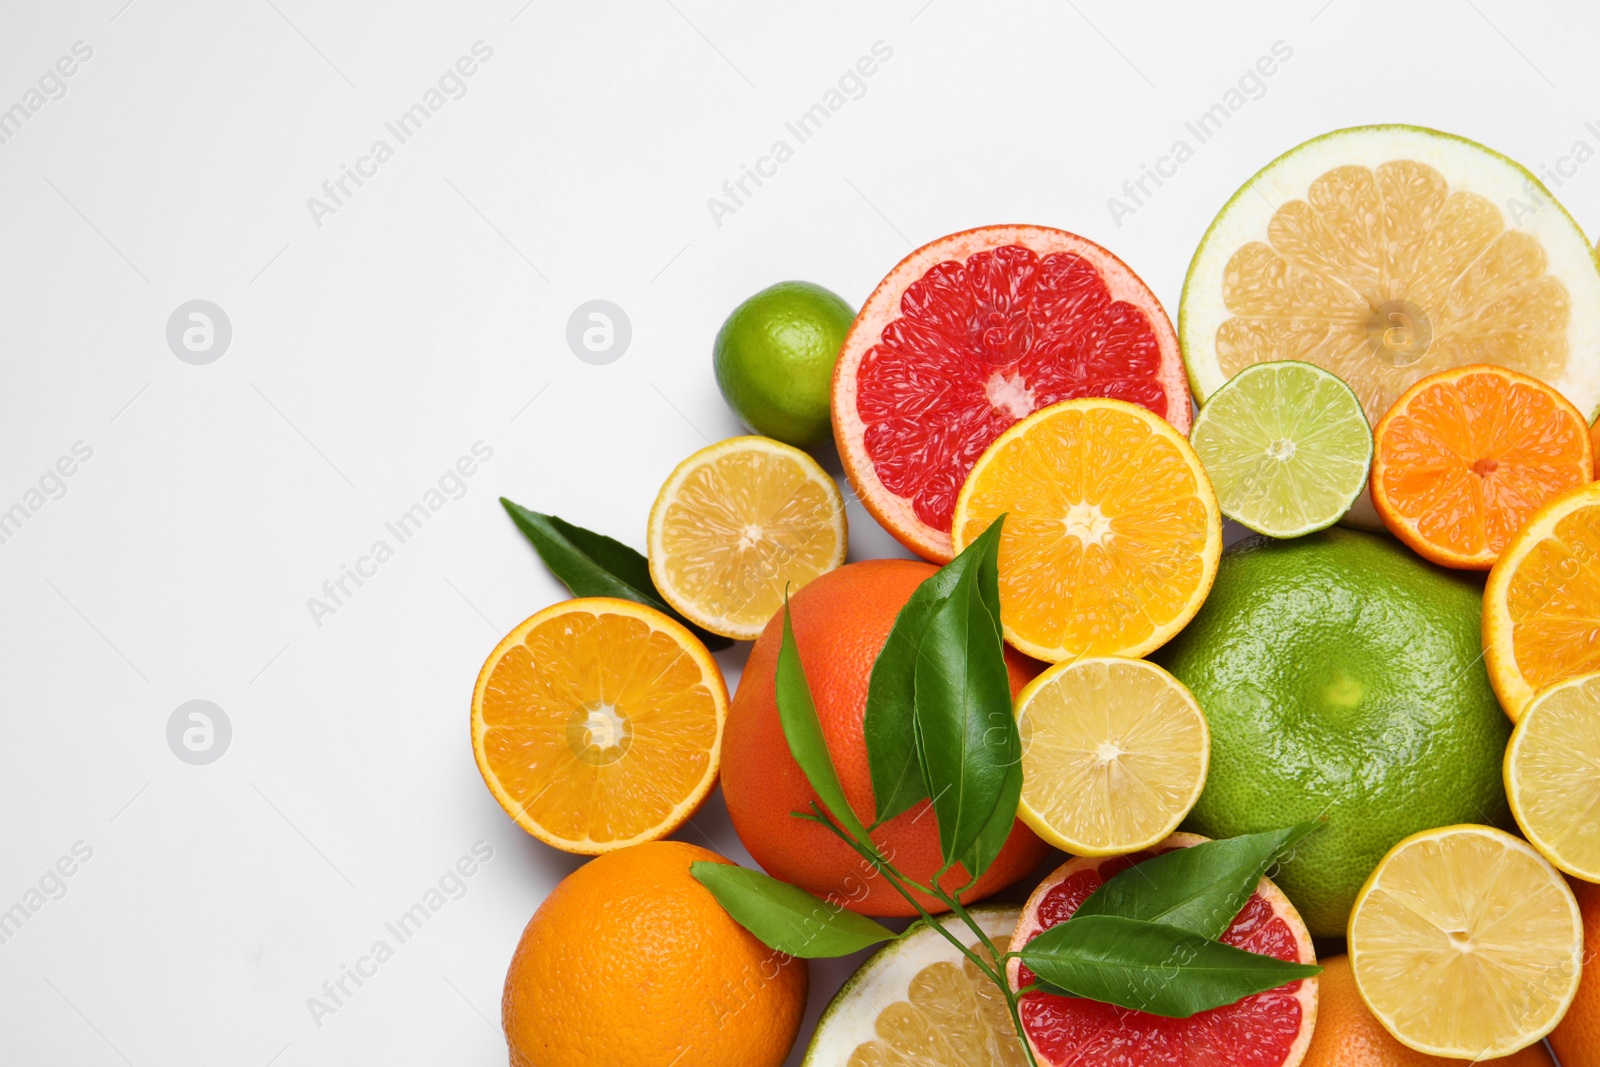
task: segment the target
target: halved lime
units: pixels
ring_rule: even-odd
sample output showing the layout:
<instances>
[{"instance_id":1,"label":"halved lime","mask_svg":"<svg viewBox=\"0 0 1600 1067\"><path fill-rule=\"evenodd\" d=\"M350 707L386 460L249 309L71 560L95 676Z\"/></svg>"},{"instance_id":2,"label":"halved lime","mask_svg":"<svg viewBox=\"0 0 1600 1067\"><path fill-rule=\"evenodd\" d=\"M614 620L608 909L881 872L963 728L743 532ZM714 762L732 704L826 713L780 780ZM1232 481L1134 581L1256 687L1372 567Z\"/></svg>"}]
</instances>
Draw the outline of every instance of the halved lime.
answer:
<instances>
[{"instance_id":1,"label":"halved lime","mask_svg":"<svg viewBox=\"0 0 1600 1067\"><path fill-rule=\"evenodd\" d=\"M1373 436L1357 394L1336 375L1304 361L1274 361L1249 365L1213 393L1196 419L1190 439L1211 480L1223 514L1253 530L1277 538L1297 537L1328 527L1343 517L1364 490L1373 453Z\"/></svg>"}]
</instances>

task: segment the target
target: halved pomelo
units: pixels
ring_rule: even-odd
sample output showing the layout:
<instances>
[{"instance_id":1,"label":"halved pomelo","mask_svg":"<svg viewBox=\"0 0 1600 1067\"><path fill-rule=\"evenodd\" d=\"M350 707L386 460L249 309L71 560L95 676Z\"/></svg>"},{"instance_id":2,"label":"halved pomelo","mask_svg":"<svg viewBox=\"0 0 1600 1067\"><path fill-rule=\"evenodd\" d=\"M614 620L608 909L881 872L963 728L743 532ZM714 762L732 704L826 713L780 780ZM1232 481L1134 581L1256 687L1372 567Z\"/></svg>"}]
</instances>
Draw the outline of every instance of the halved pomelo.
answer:
<instances>
[{"instance_id":1,"label":"halved pomelo","mask_svg":"<svg viewBox=\"0 0 1600 1067\"><path fill-rule=\"evenodd\" d=\"M946 563L952 556L950 533L955 500L974 462L1004 430L1034 410L1078 397L1112 397L1144 406L1187 434L1192 414L1174 330L1155 295L1119 258L1089 240L1058 229L1018 225L984 227L945 236L910 253L876 288L857 317L842 347L834 373L832 405L836 442L846 472L866 508L901 543L929 560Z\"/></svg>"},{"instance_id":2,"label":"halved pomelo","mask_svg":"<svg viewBox=\"0 0 1600 1067\"><path fill-rule=\"evenodd\" d=\"M1588 418L1600 407L1600 267L1582 230L1534 175L1511 160L1469 140L1418 126L1386 125L1342 129L1306 142L1271 162L1241 187L1213 221L1193 258L1182 294L1178 322L1184 360L1194 394L1202 402L1243 367L1266 360L1303 360L1333 371L1355 390L1374 425L1403 391L1428 374L1475 362L1506 366L1554 385ZM1375 527L1376 515L1364 498L1350 518Z\"/></svg>"},{"instance_id":3,"label":"halved pomelo","mask_svg":"<svg viewBox=\"0 0 1600 1067\"><path fill-rule=\"evenodd\" d=\"M1079 1067L1090 1064L1125 1064L1143 1067L1297 1067L1309 1047L1317 1012L1317 979L1293 982L1184 1019L1167 1018L1090 1000L1035 993L1026 994L1020 1003L1024 1029L1042 1067ZM1111 858L1073 858L1043 880L1024 906L1009 949L1016 952L1041 931L1068 919L1103 881L1137 863L1173 848L1189 847L1207 839L1178 832L1150 850ZM1308 964L1316 963L1310 936L1294 906L1270 880L1265 878L1220 940L1243 950ZM1008 976L1016 990L1034 982L1034 975L1015 958L1008 965Z\"/></svg>"},{"instance_id":4,"label":"halved pomelo","mask_svg":"<svg viewBox=\"0 0 1600 1067\"><path fill-rule=\"evenodd\" d=\"M1026 1054L1018 1040L1002 992L933 927L924 926L872 955L838 992L820 1017L802 1067L1027 1067ZM1020 911L1015 905L978 906L968 910L981 929L1003 951L1010 940ZM948 915L935 920L982 957L988 951L959 917Z\"/></svg>"}]
</instances>

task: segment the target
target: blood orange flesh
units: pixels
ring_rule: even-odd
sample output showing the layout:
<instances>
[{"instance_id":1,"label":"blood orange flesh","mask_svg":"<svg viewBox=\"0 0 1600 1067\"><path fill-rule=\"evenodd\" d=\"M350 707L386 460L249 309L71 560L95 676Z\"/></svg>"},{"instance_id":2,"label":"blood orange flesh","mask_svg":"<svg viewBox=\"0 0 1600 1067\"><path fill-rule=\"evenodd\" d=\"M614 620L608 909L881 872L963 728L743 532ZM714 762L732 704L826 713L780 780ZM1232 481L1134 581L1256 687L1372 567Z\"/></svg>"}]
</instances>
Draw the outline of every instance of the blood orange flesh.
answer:
<instances>
[{"instance_id":1,"label":"blood orange flesh","mask_svg":"<svg viewBox=\"0 0 1600 1067\"><path fill-rule=\"evenodd\" d=\"M941 562L951 557L950 528L955 499L978 456L1009 426L1039 408L1077 397L1108 396L1144 406L1187 434L1192 411L1175 333L1157 298L1127 266L1099 245L1064 231L1032 226L993 226L952 234L920 248L896 266L869 298L847 336L835 370L832 401L836 440L847 472L867 508L899 541L926 558Z\"/></svg>"},{"instance_id":2,"label":"blood orange flesh","mask_svg":"<svg viewBox=\"0 0 1600 1067\"><path fill-rule=\"evenodd\" d=\"M1052 1067L1096 1063L1151 1067L1296 1067L1305 1056L1315 1022L1318 984L1313 979L1291 983L1185 1019L1166 1018L1090 1000L1030 992L1022 998L1021 1011L1025 1031L1041 1063ZM1073 858L1044 880L1026 903L1010 948L1017 951L1042 930L1067 920L1103 881L1137 863L1175 847L1187 847L1206 839L1180 832L1148 851L1110 858ZM1285 960L1315 963L1310 937L1293 906L1270 880L1265 879L1220 939L1235 947ZM1015 989L1034 982L1034 975L1015 959L1008 968Z\"/></svg>"}]
</instances>

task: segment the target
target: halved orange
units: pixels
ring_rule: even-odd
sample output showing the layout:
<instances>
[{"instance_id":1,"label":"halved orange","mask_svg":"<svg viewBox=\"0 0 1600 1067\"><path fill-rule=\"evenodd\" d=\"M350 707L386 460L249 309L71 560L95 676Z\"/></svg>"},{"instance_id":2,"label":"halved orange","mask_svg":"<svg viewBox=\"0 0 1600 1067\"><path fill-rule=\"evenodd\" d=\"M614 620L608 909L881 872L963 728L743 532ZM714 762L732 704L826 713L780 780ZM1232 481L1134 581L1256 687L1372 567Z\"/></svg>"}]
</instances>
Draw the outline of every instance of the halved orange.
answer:
<instances>
[{"instance_id":1,"label":"halved orange","mask_svg":"<svg viewBox=\"0 0 1600 1067\"><path fill-rule=\"evenodd\" d=\"M1221 512L1200 460L1184 436L1162 418L1141 407L1118 400L1084 397L1039 410L1001 434L976 462L956 502L953 530L954 549L959 553L1002 514L1007 515L999 546L1001 621L1006 640L1028 656L1057 662L1081 656L1143 656L1168 640L1198 612L1214 580L1222 547Z\"/></svg>"},{"instance_id":2,"label":"halved orange","mask_svg":"<svg viewBox=\"0 0 1600 1067\"><path fill-rule=\"evenodd\" d=\"M652 608L617 598L578 598L551 605L518 625L491 652L478 677L472 701L472 739L477 765L491 793L518 825L541 841L568 852L593 855L665 837L696 812L716 781L728 696L721 670L704 645L679 623Z\"/></svg>"},{"instance_id":3,"label":"halved orange","mask_svg":"<svg viewBox=\"0 0 1600 1067\"><path fill-rule=\"evenodd\" d=\"M1375 508L1391 532L1426 559L1452 568L1488 570L1533 511L1560 494L1592 479L1594 461L1587 427L1581 413L1554 388L1532 377L1500 366L1473 364L1424 377L1401 394L1376 426L1371 491Z\"/></svg>"},{"instance_id":4,"label":"halved orange","mask_svg":"<svg viewBox=\"0 0 1600 1067\"><path fill-rule=\"evenodd\" d=\"M1515 722L1537 691L1575 676L1600 671L1600 482L1591 482L1557 498L1538 510L1510 542L1489 575L1484 594L1483 637L1486 664L1492 686L1508 716Z\"/></svg>"}]
</instances>

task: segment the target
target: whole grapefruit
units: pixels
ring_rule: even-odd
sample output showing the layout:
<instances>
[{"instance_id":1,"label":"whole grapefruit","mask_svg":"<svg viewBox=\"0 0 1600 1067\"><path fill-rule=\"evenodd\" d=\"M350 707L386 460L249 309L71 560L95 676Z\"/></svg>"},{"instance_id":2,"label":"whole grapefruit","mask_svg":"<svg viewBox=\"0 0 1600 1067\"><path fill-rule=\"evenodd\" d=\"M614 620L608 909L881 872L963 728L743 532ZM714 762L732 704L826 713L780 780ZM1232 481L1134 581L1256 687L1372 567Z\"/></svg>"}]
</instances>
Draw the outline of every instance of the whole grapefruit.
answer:
<instances>
[{"instance_id":1,"label":"whole grapefruit","mask_svg":"<svg viewBox=\"0 0 1600 1067\"><path fill-rule=\"evenodd\" d=\"M1213 740L1205 789L1184 826L1209 837L1223 838L1274 829L1327 814L1329 822L1299 846L1275 879L1298 907L1314 937L1341 937L1358 891L1388 850L1412 832L1460 823L1509 823L1501 766L1511 728L1489 685L1481 651L1481 583L1470 576L1426 563L1393 540L1337 527L1291 540L1256 538L1237 543L1224 554L1209 598L1191 622L1156 659L1189 688L1207 715Z\"/></svg>"},{"instance_id":2,"label":"whole grapefruit","mask_svg":"<svg viewBox=\"0 0 1600 1067\"><path fill-rule=\"evenodd\" d=\"M782 636L782 612L777 613L754 644L729 713L723 741L722 789L735 830L754 859L770 874L867 915L898 916L916 914L910 904L866 865L862 858L823 827L789 814L807 810L816 796L790 752L778 717L773 680ZM862 725L870 673L897 615L919 584L937 570L930 564L907 560L874 560L849 564L816 579L789 598L795 640L830 753L851 807L866 825L873 821L874 799ZM886 856L909 878L927 884L941 864L937 824L925 800L881 826L871 835ZM990 869L961 898L975 900L1010 885L1036 868L1050 849L1019 821ZM1042 666L1006 648L1013 697ZM970 879L959 865L940 884L952 892ZM943 910L936 900L922 898L929 911Z\"/></svg>"}]
</instances>

